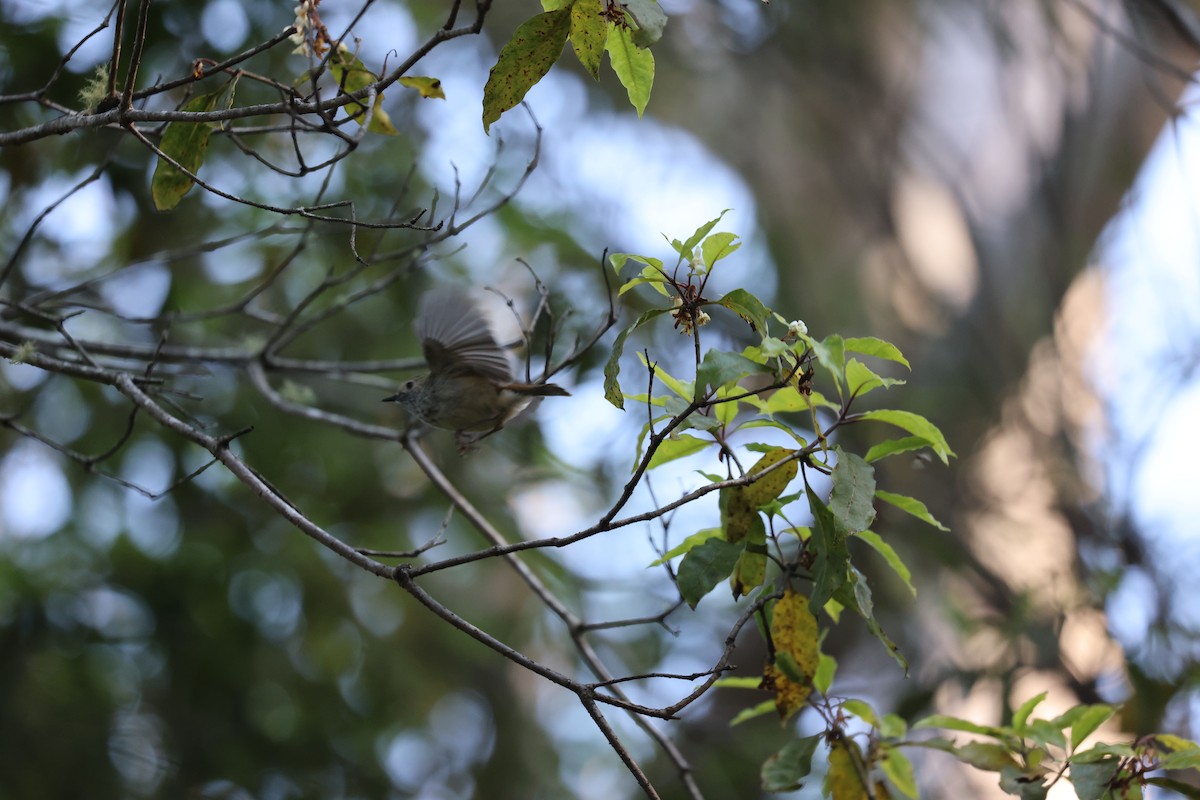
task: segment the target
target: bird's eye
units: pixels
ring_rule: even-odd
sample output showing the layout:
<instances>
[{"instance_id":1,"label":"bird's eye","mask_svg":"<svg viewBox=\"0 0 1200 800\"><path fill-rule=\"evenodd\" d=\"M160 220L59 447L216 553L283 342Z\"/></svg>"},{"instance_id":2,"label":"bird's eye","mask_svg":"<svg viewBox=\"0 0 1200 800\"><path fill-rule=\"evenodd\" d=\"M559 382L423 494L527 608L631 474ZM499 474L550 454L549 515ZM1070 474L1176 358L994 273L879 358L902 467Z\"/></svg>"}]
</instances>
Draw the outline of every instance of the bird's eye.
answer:
<instances>
[{"instance_id":1,"label":"bird's eye","mask_svg":"<svg viewBox=\"0 0 1200 800\"><path fill-rule=\"evenodd\" d=\"M403 387L407 390L411 390L415 385L415 380L408 380Z\"/></svg>"}]
</instances>

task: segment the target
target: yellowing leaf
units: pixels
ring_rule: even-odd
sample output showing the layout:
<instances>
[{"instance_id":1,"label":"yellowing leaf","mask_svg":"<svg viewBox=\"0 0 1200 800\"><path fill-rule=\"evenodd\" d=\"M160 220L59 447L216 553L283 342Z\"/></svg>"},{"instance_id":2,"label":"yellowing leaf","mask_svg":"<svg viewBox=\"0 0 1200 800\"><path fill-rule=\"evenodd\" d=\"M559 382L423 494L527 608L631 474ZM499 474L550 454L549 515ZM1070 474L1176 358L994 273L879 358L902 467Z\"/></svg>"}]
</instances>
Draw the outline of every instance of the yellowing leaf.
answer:
<instances>
[{"instance_id":1,"label":"yellowing leaf","mask_svg":"<svg viewBox=\"0 0 1200 800\"><path fill-rule=\"evenodd\" d=\"M626 89L630 101L641 117L648 102L653 83L655 68L654 57L650 51L636 46L628 29L610 24L605 49L609 54L610 63L619 80Z\"/></svg>"},{"instance_id":2,"label":"yellowing leaf","mask_svg":"<svg viewBox=\"0 0 1200 800\"><path fill-rule=\"evenodd\" d=\"M735 599L746 595L765 582L767 561L766 552L766 532L762 517L756 512L752 512L750 518L750 527L742 536L746 541L746 549L739 558L730 579L732 594Z\"/></svg>"},{"instance_id":3,"label":"yellowing leaf","mask_svg":"<svg viewBox=\"0 0 1200 800\"><path fill-rule=\"evenodd\" d=\"M574 52L582 65L595 79L599 81L599 71L608 35L608 23L602 14L606 0L575 0L570 9L570 38Z\"/></svg>"},{"instance_id":4,"label":"yellowing leaf","mask_svg":"<svg viewBox=\"0 0 1200 800\"><path fill-rule=\"evenodd\" d=\"M398 79L399 83L404 86L416 89L423 98L428 98L445 99L445 96L440 79L434 77L422 76L405 76Z\"/></svg>"},{"instance_id":5,"label":"yellowing leaf","mask_svg":"<svg viewBox=\"0 0 1200 800\"><path fill-rule=\"evenodd\" d=\"M759 518L756 508L747 501L745 493L745 487L734 486L719 490L719 503L722 525L727 540L734 543L738 543L750 533L754 520Z\"/></svg>"},{"instance_id":6,"label":"yellowing leaf","mask_svg":"<svg viewBox=\"0 0 1200 800\"><path fill-rule=\"evenodd\" d=\"M912 764L905 754L895 747L884 747L880 759L880 766L886 776L901 793L914 800L918 797L918 789Z\"/></svg>"},{"instance_id":7,"label":"yellowing leaf","mask_svg":"<svg viewBox=\"0 0 1200 800\"><path fill-rule=\"evenodd\" d=\"M329 63L330 72L342 92L350 94L365 88L377 80L375 74L369 70L357 56L353 55L345 45L341 45L337 53L331 56ZM365 113L365 105L359 101L346 105L347 112L352 119L358 117Z\"/></svg>"},{"instance_id":8,"label":"yellowing leaf","mask_svg":"<svg viewBox=\"0 0 1200 800\"><path fill-rule=\"evenodd\" d=\"M194 123L172 122L165 129L159 146L163 153L171 157L192 174L196 174L203 163L212 129L210 123ZM194 182L192 178L169 162L160 157L152 178L151 193L156 208L161 211L174 208L190 190ZM192 98L181 110L187 112L198 112L213 111L219 98L226 91L223 87L217 91Z\"/></svg>"},{"instance_id":9,"label":"yellowing leaf","mask_svg":"<svg viewBox=\"0 0 1200 800\"><path fill-rule=\"evenodd\" d=\"M834 800L866 800L868 795L862 781L856 761L850 750L852 747L858 753L857 745L851 741L839 738L830 744L829 764L824 783L826 796Z\"/></svg>"},{"instance_id":10,"label":"yellowing leaf","mask_svg":"<svg viewBox=\"0 0 1200 800\"><path fill-rule=\"evenodd\" d=\"M797 475L798 465L795 459L773 470L755 482L744 487L745 501L753 508L757 508L779 497L787 486ZM796 451L785 448L777 448L765 453L754 465L748 473L752 475L767 469L773 465L792 455Z\"/></svg>"},{"instance_id":11,"label":"yellowing leaf","mask_svg":"<svg viewBox=\"0 0 1200 800\"><path fill-rule=\"evenodd\" d=\"M817 671L820 657L817 622L809 609L807 598L789 589L775 604L772 616L771 635L776 654L776 662L765 665L763 687L776 693L775 703L782 719L786 721L802 708L812 690L812 680Z\"/></svg>"},{"instance_id":12,"label":"yellowing leaf","mask_svg":"<svg viewBox=\"0 0 1200 800\"><path fill-rule=\"evenodd\" d=\"M501 115L521 102L529 90L540 81L560 56L569 34L571 18L571 8L557 8L534 16L520 25L510 40L502 48L496 64L491 70L484 89L483 106L483 126L486 134L490 127Z\"/></svg>"},{"instance_id":13,"label":"yellowing leaf","mask_svg":"<svg viewBox=\"0 0 1200 800\"><path fill-rule=\"evenodd\" d=\"M373 106L370 121L367 127L368 131L377 134L394 136L399 134L391 121L390 117L382 107L383 96L381 94L376 96L376 100Z\"/></svg>"}]
</instances>

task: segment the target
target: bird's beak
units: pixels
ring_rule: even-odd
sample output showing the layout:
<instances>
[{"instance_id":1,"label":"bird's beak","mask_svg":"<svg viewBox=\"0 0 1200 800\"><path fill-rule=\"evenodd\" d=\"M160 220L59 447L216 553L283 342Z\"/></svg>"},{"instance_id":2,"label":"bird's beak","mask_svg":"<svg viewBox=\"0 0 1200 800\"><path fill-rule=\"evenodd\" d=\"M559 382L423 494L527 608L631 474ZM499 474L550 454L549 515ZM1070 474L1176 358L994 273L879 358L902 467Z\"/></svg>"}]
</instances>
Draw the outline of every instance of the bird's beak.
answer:
<instances>
[{"instance_id":1,"label":"bird's beak","mask_svg":"<svg viewBox=\"0 0 1200 800\"><path fill-rule=\"evenodd\" d=\"M398 402L400 395L396 394L382 399L382 402Z\"/></svg>"}]
</instances>

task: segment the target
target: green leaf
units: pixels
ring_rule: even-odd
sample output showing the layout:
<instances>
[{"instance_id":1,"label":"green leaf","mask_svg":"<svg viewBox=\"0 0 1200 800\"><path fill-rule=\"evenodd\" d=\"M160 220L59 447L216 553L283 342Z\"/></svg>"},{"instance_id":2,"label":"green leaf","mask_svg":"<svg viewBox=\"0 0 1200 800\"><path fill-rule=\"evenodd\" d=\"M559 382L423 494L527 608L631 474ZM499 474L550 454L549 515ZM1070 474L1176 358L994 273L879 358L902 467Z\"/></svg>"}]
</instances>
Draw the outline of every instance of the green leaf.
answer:
<instances>
[{"instance_id":1,"label":"green leaf","mask_svg":"<svg viewBox=\"0 0 1200 800\"><path fill-rule=\"evenodd\" d=\"M873 709L867 702L851 698L846 700L842 704L842 708L875 728L879 727L879 719Z\"/></svg>"},{"instance_id":2,"label":"green leaf","mask_svg":"<svg viewBox=\"0 0 1200 800\"><path fill-rule=\"evenodd\" d=\"M1070 723L1070 745L1073 752L1082 742L1115 713L1115 709L1111 706L1100 704L1095 704L1084 707L1085 709L1079 717Z\"/></svg>"},{"instance_id":3,"label":"green leaf","mask_svg":"<svg viewBox=\"0 0 1200 800\"><path fill-rule=\"evenodd\" d=\"M874 496L941 530L948 532L949 530L931 515L924 503L914 498L877 489Z\"/></svg>"},{"instance_id":4,"label":"green leaf","mask_svg":"<svg viewBox=\"0 0 1200 800\"><path fill-rule=\"evenodd\" d=\"M866 621L868 629L877 640L884 645L888 652L907 675L908 669L908 662L894 641L887 635L873 613L873 602L871 592L865 576L851 565L848 569L847 582L835 592L834 599L858 613Z\"/></svg>"},{"instance_id":5,"label":"green leaf","mask_svg":"<svg viewBox=\"0 0 1200 800\"><path fill-rule=\"evenodd\" d=\"M834 593L846 583L849 563L849 554L847 546L847 533L830 510L811 489L806 487L809 503L814 519L812 534L807 546L813 548L814 555L813 568L813 589L811 597L811 606L814 610L821 609Z\"/></svg>"},{"instance_id":6,"label":"green leaf","mask_svg":"<svg viewBox=\"0 0 1200 800\"><path fill-rule=\"evenodd\" d=\"M735 566L744 548L739 544L734 544L718 538L712 538L688 552L680 563L677 574L678 587L684 600L694 609L700 600L718 584L728 578Z\"/></svg>"},{"instance_id":7,"label":"green leaf","mask_svg":"<svg viewBox=\"0 0 1200 800\"><path fill-rule=\"evenodd\" d=\"M608 22L602 14L605 7L605 0L575 0L570 8L570 28L569 37L574 51L580 62L594 79L599 80L599 71L608 34Z\"/></svg>"},{"instance_id":8,"label":"green leaf","mask_svg":"<svg viewBox=\"0 0 1200 800\"><path fill-rule=\"evenodd\" d=\"M1192 750L1200 747L1196 742L1173 734L1165 733L1157 733L1153 735L1153 740L1158 747L1168 749L1174 752L1185 750Z\"/></svg>"},{"instance_id":9,"label":"green leaf","mask_svg":"<svg viewBox=\"0 0 1200 800\"><path fill-rule=\"evenodd\" d=\"M791 741L764 762L761 775L763 790L771 792L794 791L802 786L802 780L810 774L812 758L818 745L822 739L821 733Z\"/></svg>"},{"instance_id":10,"label":"green leaf","mask_svg":"<svg viewBox=\"0 0 1200 800\"><path fill-rule=\"evenodd\" d=\"M196 174L203 163L213 126L208 123L194 123L172 122L167 125L162 136L159 147L164 154L172 158L192 174ZM151 193L156 209L163 211L174 208L190 190L194 182L192 178L164 159L159 158L151 183ZM187 112L205 112L212 111L227 87L223 87L213 92L192 98L181 110Z\"/></svg>"},{"instance_id":11,"label":"green leaf","mask_svg":"<svg viewBox=\"0 0 1200 800\"><path fill-rule=\"evenodd\" d=\"M819 657L818 666L813 678L813 687L823 694L827 694L831 685L837 669L837 662L835 658L822 652Z\"/></svg>"},{"instance_id":12,"label":"green leaf","mask_svg":"<svg viewBox=\"0 0 1200 800\"><path fill-rule=\"evenodd\" d=\"M873 467L856 454L843 452L839 446L836 450L839 457L832 473L833 486L828 507L842 527L850 534L867 529L875 517L874 502L875 483Z\"/></svg>"},{"instance_id":13,"label":"green leaf","mask_svg":"<svg viewBox=\"0 0 1200 800\"><path fill-rule=\"evenodd\" d=\"M751 719L757 718L765 715L772 714L776 711L774 700L766 700L759 704L741 711L730 721L730 727L738 725ZM761 678L754 678L756 689L761 682Z\"/></svg>"},{"instance_id":14,"label":"green leaf","mask_svg":"<svg viewBox=\"0 0 1200 800\"><path fill-rule=\"evenodd\" d=\"M895 573L899 576L905 585L915 597L917 591L911 581L911 572L903 562L893 548L876 533L869 530L858 532L857 537L866 543L882 556Z\"/></svg>"},{"instance_id":15,"label":"green leaf","mask_svg":"<svg viewBox=\"0 0 1200 800\"><path fill-rule=\"evenodd\" d=\"M610 63L619 80L626 89L630 101L641 118L652 90L655 69L654 55L648 50L636 46L628 29L609 24L609 32L604 49L609 53Z\"/></svg>"},{"instance_id":16,"label":"green leaf","mask_svg":"<svg viewBox=\"0 0 1200 800\"><path fill-rule=\"evenodd\" d=\"M771 370L739 354L714 349L710 349L705 354L696 374L695 389L695 399L699 400L709 386L716 388L751 374L760 374Z\"/></svg>"},{"instance_id":17,"label":"green leaf","mask_svg":"<svg viewBox=\"0 0 1200 800\"><path fill-rule=\"evenodd\" d=\"M715 399L719 402L713 408L717 421L722 425L730 425L736 417L740 403L740 400L729 400L730 397L742 392L735 386L718 388Z\"/></svg>"},{"instance_id":18,"label":"green leaf","mask_svg":"<svg viewBox=\"0 0 1200 800\"><path fill-rule=\"evenodd\" d=\"M633 254L621 253L614 253L609 256L610 262L614 269L614 272L619 276L624 266L629 261L633 261L648 266L656 267L662 275L662 261L658 259Z\"/></svg>"},{"instance_id":19,"label":"green leaf","mask_svg":"<svg viewBox=\"0 0 1200 800\"><path fill-rule=\"evenodd\" d=\"M770 358L777 358L791 352L791 347L782 340L775 337L768 336L764 336L757 350L763 359ZM747 347L744 353L756 349Z\"/></svg>"},{"instance_id":20,"label":"green leaf","mask_svg":"<svg viewBox=\"0 0 1200 800\"><path fill-rule=\"evenodd\" d=\"M1057 748L1065 750L1067 745L1066 740L1061 730L1045 719L1034 719L1027 722L1023 735L1040 745L1051 745Z\"/></svg>"},{"instance_id":21,"label":"green leaf","mask_svg":"<svg viewBox=\"0 0 1200 800\"><path fill-rule=\"evenodd\" d=\"M627 255L620 253L623 266L626 259L645 262L650 261L655 261L643 268L641 274L624 283L617 292L617 297L624 296L626 292L646 284L663 296L668 297L672 296L670 287L668 287L666 274L662 269L662 262L658 259L644 259L639 255ZM620 266L616 267L619 276Z\"/></svg>"},{"instance_id":22,"label":"green leaf","mask_svg":"<svg viewBox=\"0 0 1200 800\"><path fill-rule=\"evenodd\" d=\"M340 90L346 94L352 94L367 87L378 79L376 75L366 67L359 57L353 54L346 45L341 45L337 51L332 54L329 60L329 69ZM352 118L362 115L365 111L365 104L356 101L346 106L347 113Z\"/></svg>"},{"instance_id":23,"label":"green leaf","mask_svg":"<svg viewBox=\"0 0 1200 800\"><path fill-rule=\"evenodd\" d=\"M1024 800L1043 800L1047 795L1049 787L1044 784L1044 775L1037 772L1032 773L1015 764L1003 767L1000 771L1000 788L1007 793L1015 795Z\"/></svg>"},{"instance_id":24,"label":"green leaf","mask_svg":"<svg viewBox=\"0 0 1200 800\"><path fill-rule=\"evenodd\" d=\"M754 295L743 289L735 289L720 299L717 304L732 310L748 323L755 332L765 334L767 327L766 319L769 313L765 305Z\"/></svg>"},{"instance_id":25,"label":"green leaf","mask_svg":"<svg viewBox=\"0 0 1200 800\"><path fill-rule=\"evenodd\" d=\"M642 314L633 324L620 331L614 343L612 352L604 370L605 381L604 386L605 399L619 409L624 409L624 397L618 379L620 368L619 362L622 354L625 342L629 334L647 322L660 315L666 313L667 309L650 309Z\"/></svg>"},{"instance_id":26,"label":"green leaf","mask_svg":"<svg viewBox=\"0 0 1200 800\"><path fill-rule=\"evenodd\" d=\"M927 448L933 448L933 443L921 437L912 436L898 439L888 440L872 446L864 457L867 462L874 462L891 455Z\"/></svg>"},{"instance_id":27,"label":"green leaf","mask_svg":"<svg viewBox=\"0 0 1200 800\"><path fill-rule=\"evenodd\" d=\"M956 748L951 752L961 761L982 770L999 772L1006 767L1015 766L1016 762L1008 747L1002 744L982 742L972 742Z\"/></svg>"},{"instance_id":28,"label":"green leaf","mask_svg":"<svg viewBox=\"0 0 1200 800\"><path fill-rule=\"evenodd\" d=\"M710 269L720 260L735 252L741 245L736 234L725 232L719 232L704 239L701 249L702 255L706 269Z\"/></svg>"},{"instance_id":29,"label":"green leaf","mask_svg":"<svg viewBox=\"0 0 1200 800\"><path fill-rule=\"evenodd\" d=\"M910 760L897 748L885 745L882 749L880 765L884 773L894 786L904 795L915 800L918 796L918 789L912 764Z\"/></svg>"},{"instance_id":30,"label":"green leaf","mask_svg":"<svg viewBox=\"0 0 1200 800\"><path fill-rule=\"evenodd\" d=\"M707 414L693 409L690 413L691 402L675 395L669 395L662 397L657 397L654 402L656 405L660 403L667 412L669 417L678 417L687 414L686 419L677 430L681 431L688 426L697 430L708 431L719 429L724 422L710 410Z\"/></svg>"},{"instance_id":31,"label":"green leaf","mask_svg":"<svg viewBox=\"0 0 1200 800\"><path fill-rule=\"evenodd\" d=\"M728 676L717 679L712 685L716 688L756 689L761 689L762 681L761 677L757 676Z\"/></svg>"},{"instance_id":32,"label":"green leaf","mask_svg":"<svg viewBox=\"0 0 1200 800\"><path fill-rule=\"evenodd\" d=\"M881 386L886 389L896 385L903 385L907 382L898 379L881 377L867 367L857 359L849 359L846 365L846 375L849 391L852 396L860 397Z\"/></svg>"},{"instance_id":33,"label":"green leaf","mask_svg":"<svg viewBox=\"0 0 1200 800\"><path fill-rule=\"evenodd\" d=\"M814 391L807 395L802 394L794 387L789 386L780 389L772 394L766 403L765 412L771 414L807 411L813 406L839 410L840 405L826 399L821 393Z\"/></svg>"},{"instance_id":34,"label":"green leaf","mask_svg":"<svg viewBox=\"0 0 1200 800\"><path fill-rule=\"evenodd\" d=\"M710 439L703 439L685 434L671 435L661 442L651 458L646 469L653 469L666 463L691 455L709 447L715 443Z\"/></svg>"},{"instance_id":35,"label":"green leaf","mask_svg":"<svg viewBox=\"0 0 1200 800\"><path fill-rule=\"evenodd\" d=\"M720 536L722 531L718 528L711 528L702 530L688 536L678 545L670 549L659 558L650 563L648 567L660 566L678 556L685 554L709 539Z\"/></svg>"},{"instance_id":36,"label":"green leaf","mask_svg":"<svg viewBox=\"0 0 1200 800\"><path fill-rule=\"evenodd\" d=\"M806 446L807 442L800 436L796 432L792 427L772 420L762 418L749 420L738 425L736 430L740 431L764 427L772 428L780 431L790 436L802 447ZM744 398L739 402L746 402Z\"/></svg>"},{"instance_id":37,"label":"green leaf","mask_svg":"<svg viewBox=\"0 0 1200 800\"><path fill-rule=\"evenodd\" d=\"M1113 756L1090 764L1078 763L1073 763L1070 768L1070 776L1071 783L1079 800L1101 800L1108 788L1110 781L1115 777L1121 761Z\"/></svg>"},{"instance_id":38,"label":"green leaf","mask_svg":"<svg viewBox=\"0 0 1200 800\"><path fill-rule=\"evenodd\" d=\"M1084 705L1078 705L1068 709L1068 710L1054 718L1049 722L1062 730L1074 724L1088 710L1088 706Z\"/></svg>"},{"instance_id":39,"label":"green leaf","mask_svg":"<svg viewBox=\"0 0 1200 800\"><path fill-rule=\"evenodd\" d=\"M1139 755L1135 749L1127 745L1101 743L1085 751L1074 754L1071 758L1072 764L1094 763L1110 756L1115 756L1119 758L1132 758Z\"/></svg>"},{"instance_id":40,"label":"green leaf","mask_svg":"<svg viewBox=\"0 0 1200 800\"><path fill-rule=\"evenodd\" d=\"M537 15L523 22L501 50L496 65L492 67L484 88L483 105L483 126L486 134L502 114L519 104L531 88L539 82L561 55L570 31L571 13L570 8L560 8Z\"/></svg>"},{"instance_id":41,"label":"green leaf","mask_svg":"<svg viewBox=\"0 0 1200 800\"><path fill-rule=\"evenodd\" d=\"M330 73L338 85L340 91L346 94L352 94L366 88L377 81L378 77L355 55L343 43L329 60ZM383 94L378 92L373 103L367 130L373 133L388 135L399 135L386 111L382 108ZM360 124L367 115L367 109L364 102L356 100L344 106L348 117ZM440 95L440 83L435 79L412 79L426 97L424 88L432 92L435 84Z\"/></svg>"},{"instance_id":42,"label":"green leaf","mask_svg":"<svg viewBox=\"0 0 1200 800\"><path fill-rule=\"evenodd\" d=\"M660 39L666 24L667 18L658 3L653 0L629 0L622 4L638 26L637 30L633 32L632 37L634 44L643 48L649 47Z\"/></svg>"},{"instance_id":43,"label":"green leaf","mask_svg":"<svg viewBox=\"0 0 1200 800\"><path fill-rule=\"evenodd\" d=\"M1014 713L1012 724L1013 729L1020 735L1024 735L1026 731L1026 723L1030 714L1046 697L1049 692L1043 692L1023 702Z\"/></svg>"},{"instance_id":44,"label":"green leaf","mask_svg":"<svg viewBox=\"0 0 1200 800\"><path fill-rule=\"evenodd\" d=\"M890 713L885 715L881 721L880 730L881 734L885 737L892 738L899 738L905 736L908 729L907 722L897 714Z\"/></svg>"},{"instance_id":45,"label":"green leaf","mask_svg":"<svg viewBox=\"0 0 1200 800\"><path fill-rule=\"evenodd\" d=\"M402 76L397 81L403 86L415 89L420 93L421 97L432 99L445 99L445 96L440 79L434 77L420 76Z\"/></svg>"},{"instance_id":46,"label":"green leaf","mask_svg":"<svg viewBox=\"0 0 1200 800\"><path fill-rule=\"evenodd\" d=\"M890 343L874 337L852 337L844 339L844 346L846 351L877 357L899 363L911 370L911 366L900 350Z\"/></svg>"},{"instance_id":47,"label":"green leaf","mask_svg":"<svg viewBox=\"0 0 1200 800\"><path fill-rule=\"evenodd\" d=\"M1158 764L1158 768L1166 770L1193 770L1200 766L1200 748L1193 748L1174 752L1160 759Z\"/></svg>"},{"instance_id":48,"label":"green leaf","mask_svg":"<svg viewBox=\"0 0 1200 800\"><path fill-rule=\"evenodd\" d=\"M810 683L810 679L806 676L791 653L787 652L778 652L775 654L774 665L781 675L789 681L798 684L806 684Z\"/></svg>"},{"instance_id":49,"label":"green leaf","mask_svg":"<svg viewBox=\"0 0 1200 800\"><path fill-rule=\"evenodd\" d=\"M678 380L668 373L659 363L654 364L654 376L656 381L663 384L678 396L682 398L690 403L693 393L692 385ZM639 351L638 357L643 365L649 367L645 354Z\"/></svg>"},{"instance_id":50,"label":"green leaf","mask_svg":"<svg viewBox=\"0 0 1200 800\"><path fill-rule=\"evenodd\" d=\"M895 410L871 410L855 415L855 419L873 420L888 423L905 430L928 441L931 447L944 464L948 464L949 457L955 456L954 452L950 449L941 431L934 425L922 416L911 412Z\"/></svg>"},{"instance_id":51,"label":"green leaf","mask_svg":"<svg viewBox=\"0 0 1200 800\"><path fill-rule=\"evenodd\" d=\"M1167 777L1150 777L1145 779L1148 784L1165 788L1178 793L1184 797L1194 800L1200 800L1200 787L1189 784L1182 781Z\"/></svg>"},{"instance_id":52,"label":"green leaf","mask_svg":"<svg viewBox=\"0 0 1200 800\"><path fill-rule=\"evenodd\" d=\"M1005 735L1003 729L992 726L979 725L959 718L939 714L926 717L912 725L913 730L927 728L939 728L983 735L1001 739Z\"/></svg>"},{"instance_id":53,"label":"green leaf","mask_svg":"<svg viewBox=\"0 0 1200 800\"><path fill-rule=\"evenodd\" d=\"M763 702L757 705L752 705L747 709L743 709L737 712L730 721L731 728L737 724L741 724L769 714L774 714L775 710L775 700L763 700ZM762 678L755 678L755 689L762 683Z\"/></svg>"},{"instance_id":54,"label":"green leaf","mask_svg":"<svg viewBox=\"0 0 1200 800\"><path fill-rule=\"evenodd\" d=\"M686 241L681 243L677 239L671 242L672 246L682 259L690 259L694 250L730 209L725 209L715 218L710 220L698 227Z\"/></svg>"},{"instance_id":55,"label":"green leaf","mask_svg":"<svg viewBox=\"0 0 1200 800\"><path fill-rule=\"evenodd\" d=\"M671 292L667 285L664 277L660 274L648 274L646 269L640 276L627 281L623 283L618 291L618 297L622 296L633 289L640 285L648 285L661 295L665 297L671 297Z\"/></svg>"},{"instance_id":56,"label":"green leaf","mask_svg":"<svg viewBox=\"0 0 1200 800\"><path fill-rule=\"evenodd\" d=\"M842 386L845 382L845 361L844 342L838 334L831 334L821 341L813 341L812 346L819 363L832 375L838 385L839 395Z\"/></svg>"}]
</instances>

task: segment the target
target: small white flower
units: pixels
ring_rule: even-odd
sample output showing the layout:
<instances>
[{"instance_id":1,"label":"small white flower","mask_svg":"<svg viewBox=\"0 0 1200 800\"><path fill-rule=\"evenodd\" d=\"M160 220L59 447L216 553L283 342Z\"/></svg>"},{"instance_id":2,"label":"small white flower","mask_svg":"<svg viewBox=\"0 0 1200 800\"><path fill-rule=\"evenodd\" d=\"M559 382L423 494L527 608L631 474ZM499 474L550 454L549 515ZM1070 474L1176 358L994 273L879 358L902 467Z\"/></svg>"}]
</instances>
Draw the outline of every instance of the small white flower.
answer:
<instances>
[{"instance_id":1,"label":"small white flower","mask_svg":"<svg viewBox=\"0 0 1200 800\"><path fill-rule=\"evenodd\" d=\"M699 311L696 316L696 326L702 326L706 324L711 320L710 315L703 311Z\"/></svg>"},{"instance_id":2,"label":"small white flower","mask_svg":"<svg viewBox=\"0 0 1200 800\"><path fill-rule=\"evenodd\" d=\"M289 37L289 41L298 46L296 54L307 54L307 32L310 26L309 14L311 9L311 0L304 0L294 8L295 19L292 25L296 28L296 32Z\"/></svg>"},{"instance_id":3,"label":"small white flower","mask_svg":"<svg viewBox=\"0 0 1200 800\"><path fill-rule=\"evenodd\" d=\"M797 337L807 335L808 331L807 325L801 320L794 320L788 324L788 333L790 336Z\"/></svg>"}]
</instances>

